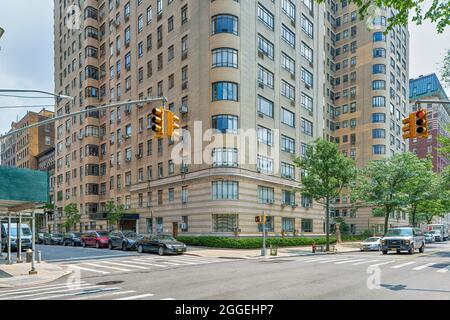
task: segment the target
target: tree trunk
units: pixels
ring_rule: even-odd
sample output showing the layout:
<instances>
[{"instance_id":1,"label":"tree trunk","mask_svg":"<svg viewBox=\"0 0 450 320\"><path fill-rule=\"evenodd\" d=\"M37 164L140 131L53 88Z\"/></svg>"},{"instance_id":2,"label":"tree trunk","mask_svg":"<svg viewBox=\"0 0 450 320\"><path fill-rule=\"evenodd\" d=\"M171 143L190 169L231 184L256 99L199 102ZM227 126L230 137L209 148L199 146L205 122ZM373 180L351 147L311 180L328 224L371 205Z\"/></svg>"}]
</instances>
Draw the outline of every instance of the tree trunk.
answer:
<instances>
[{"instance_id":1,"label":"tree trunk","mask_svg":"<svg viewBox=\"0 0 450 320\"><path fill-rule=\"evenodd\" d=\"M385 213L384 230L384 234L386 234L388 230L388 226L389 220L390 211L389 206L386 206L385 209Z\"/></svg>"},{"instance_id":2,"label":"tree trunk","mask_svg":"<svg viewBox=\"0 0 450 320\"><path fill-rule=\"evenodd\" d=\"M329 198L327 195L326 200L326 250L327 252L330 251L330 228L329 219L330 221L329 212Z\"/></svg>"},{"instance_id":3,"label":"tree trunk","mask_svg":"<svg viewBox=\"0 0 450 320\"><path fill-rule=\"evenodd\" d=\"M417 205L415 204L413 205L412 216L412 226L415 227L416 227L416 217Z\"/></svg>"}]
</instances>

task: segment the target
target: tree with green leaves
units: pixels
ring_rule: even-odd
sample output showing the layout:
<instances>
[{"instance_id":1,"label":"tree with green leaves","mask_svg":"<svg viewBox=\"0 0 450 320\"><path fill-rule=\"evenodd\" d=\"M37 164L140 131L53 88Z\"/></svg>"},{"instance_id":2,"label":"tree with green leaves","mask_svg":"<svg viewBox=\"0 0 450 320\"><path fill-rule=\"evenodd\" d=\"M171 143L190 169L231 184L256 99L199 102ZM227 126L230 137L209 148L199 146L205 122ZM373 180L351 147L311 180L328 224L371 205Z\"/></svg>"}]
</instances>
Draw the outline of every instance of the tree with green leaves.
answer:
<instances>
[{"instance_id":1,"label":"tree with green leaves","mask_svg":"<svg viewBox=\"0 0 450 320\"><path fill-rule=\"evenodd\" d=\"M433 217L442 217L450 211L450 202L449 198L450 196L449 185L445 181L445 177L440 175L435 174L428 188L428 196L418 203L417 208L417 213L419 221L424 221L429 224L432 223Z\"/></svg>"},{"instance_id":2,"label":"tree with green leaves","mask_svg":"<svg viewBox=\"0 0 450 320\"><path fill-rule=\"evenodd\" d=\"M301 186L299 190L302 194L315 200L320 203L325 204L326 230L326 250L330 251L330 200L335 198L341 193L343 189L347 188L356 175L356 167L354 161L340 153L337 144L323 139L319 139L308 145L305 156L301 158L297 158L293 163L302 170Z\"/></svg>"},{"instance_id":3,"label":"tree with green leaves","mask_svg":"<svg viewBox=\"0 0 450 320\"><path fill-rule=\"evenodd\" d=\"M125 207L123 204L117 205L116 206L114 202L115 201L111 200L106 203L105 209L106 215L106 219L108 223L108 228L114 227L120 220L124 214L125 212Z\"/></svg>"},{"instance_id":4,"label":"tree with green leaves","mask_svg":"<svg viewBox=\"0 0 450 320\"><path fill-rule=\"evenodd\" d=\"M424 0L377 0L373 1L359 0L345 0L346 3L354 3L358 8L358 12L361 18L374 15L374 7L379 8L383 7L392 9L394 11L394 15L387 20L388 25L387 28L388 31L398 25L407 26L409 17L412 16L412 22L418 25L427 20L436 24L436 29L438 33L443 33L445 29L450 23L450 5L448 0L431 0L429 7ZM326 0L317 0L318 3L322 3Z\"/></svg>"},{"instance_id":5,"label":"tree with green leaves","mask_svg":"<svg viewBox=\"0 0 450 320\"><path fill-rule=\"evenodd\" d=\"M66 205L63 210L66 215L66 220L63 224L67 231L75 224L80 222L81 216L79 213L77 206L74 202L70 204Z\"/></svg>"},{"instance_id":6,"label":"tree with green leaves","mask_svg":"<svg viewBox=\"0 0 450 320\"><path fill-rule=\"evenodd\" d=\"M438 148L438 152L447 158L450 159L450 125L447 125L446 130L448 134L446 135L439 135L438 137L438 141L442 147Z\"/></svg>"},{"instance_id":7,"label":"tree with green leaves","mask_svg":"<svg viewBox=\"0 0 450 320\"><path fill-rule=\"evenodd\" d=\"M412 178L407 181L404 186L405 199L407 208L410 214L410 219L412 226L416 226L418 222L417 219L417 210L419 206L423 204L423 202L432 197L434 191L433 187L439 177L433 171L433 167L431 157L429 157L425 159L417 159L418 161L415 165L416 169L416 173L415 178Z\"/></svg>"},{"instance_id":8,"label":"tree with green leaves","mask_svg":"<svg viewBox=\"0 0 450 320\"><path fill-rule=\"evenodd\" d=\"M370 207L374 208L373 212L375 216L380 216L384 217L384 232L386 233L389 226L389 217L396 210L402 209L408 204L408 197L405 191L408 185L413 179L417 179L424 164L414 153L396 154L392 157L381 160L372 161L364 168L359 172L356 184L352 190L352 202L355 207Z\"/></svg>"},{"instance_id":9,"label":"tree with green leaves","mask_svg":"<svg viewBox=\"0 0 450 320\"><path fill-rule=\"evenodd\" d=\"M443 63L441 67L441 79L444 84L444 86L449 87L450 87L450 49L449 49L444 57L444 59Z\"/></svg>"}]
</instances>

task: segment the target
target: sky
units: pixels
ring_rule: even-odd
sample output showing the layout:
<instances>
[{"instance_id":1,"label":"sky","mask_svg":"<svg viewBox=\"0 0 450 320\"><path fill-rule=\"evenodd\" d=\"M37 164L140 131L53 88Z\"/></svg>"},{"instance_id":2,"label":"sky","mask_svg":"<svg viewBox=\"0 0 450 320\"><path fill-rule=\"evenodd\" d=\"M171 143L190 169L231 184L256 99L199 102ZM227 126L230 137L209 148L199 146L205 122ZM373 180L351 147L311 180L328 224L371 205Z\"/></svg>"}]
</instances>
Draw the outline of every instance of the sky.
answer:
<instances>
[{"instance_id":1,"label":"sky","mask_svg":"<svg viewBox=\"0 0 450 320\"><path fill-rule=\"evenodd\" d=\"M36 89L54 92L53 73L53 61L54 57L53 46L53 0L0 0L0 26L5 29L5 33L0 40L0 89ZM433 25L425 22L422 26L410 25L410 78L435 72L439 74L439 65L443 60L446 50L450 49L450 26L443 34L438 35ZM38 108L0 109L0 133L8 132L11 122L23 116L27 110L41 110ZM0 106L21 105L53 104L53 99L21 99L4 97L0 96ZM450 88L446 91L450 96Z\"/></svg>"}]
</instances>

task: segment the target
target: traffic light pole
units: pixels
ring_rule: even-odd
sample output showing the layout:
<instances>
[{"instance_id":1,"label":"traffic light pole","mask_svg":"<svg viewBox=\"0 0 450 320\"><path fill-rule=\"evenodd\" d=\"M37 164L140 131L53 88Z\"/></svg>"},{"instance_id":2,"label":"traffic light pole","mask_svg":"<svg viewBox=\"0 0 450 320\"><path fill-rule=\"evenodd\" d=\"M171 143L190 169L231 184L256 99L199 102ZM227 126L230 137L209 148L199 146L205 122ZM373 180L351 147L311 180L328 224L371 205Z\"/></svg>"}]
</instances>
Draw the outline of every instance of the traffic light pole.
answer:
<instances>
[{"instance_id":1,"label":"traffic light pole","mask_svg":"<svg viewBox=\"0 0 450 320\"><path fill-rule=\"evenodd\" d=\"M263 246L261 252L261 256L265 256L267 255L266 248L266 218L264 210L263 212L263 222L262 220L263 228Z\"/></svg>"}]
</instances>

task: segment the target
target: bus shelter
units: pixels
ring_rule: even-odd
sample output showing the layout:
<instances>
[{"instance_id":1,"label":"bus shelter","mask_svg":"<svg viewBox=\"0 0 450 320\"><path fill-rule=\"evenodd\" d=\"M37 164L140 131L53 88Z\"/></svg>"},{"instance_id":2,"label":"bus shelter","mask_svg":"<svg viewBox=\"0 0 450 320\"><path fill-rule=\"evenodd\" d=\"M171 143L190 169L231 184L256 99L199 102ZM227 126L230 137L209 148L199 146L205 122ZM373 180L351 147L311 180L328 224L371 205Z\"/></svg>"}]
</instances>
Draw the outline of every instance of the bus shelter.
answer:
<instances>
[{"instance_id":1,"label":"bus shelter","mask_svg":"<svg viewBox=\"0 0 450 320\"><path fill-rule=\"evenodd\" d=\"M38 209L49 202L49 179L46 172L16 168L0 167L0 224L1 228L0 237L1 248L0 253L0 259L3 259L3 251L6 251L6 259L8 264L12 264L11 246L12 248L12 239L11 230L14 224L18 224L17 234L14 245L17 251L17 262L22 262L21 255L23 239L21 230L23 221L31 221L31 233L32 237L31 242L32 257L31 261L32 265L30 274L36 273L35 264L36 222L36 215L43 214L43 209Z\"/></svg>"}]
</instances>

